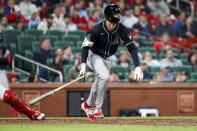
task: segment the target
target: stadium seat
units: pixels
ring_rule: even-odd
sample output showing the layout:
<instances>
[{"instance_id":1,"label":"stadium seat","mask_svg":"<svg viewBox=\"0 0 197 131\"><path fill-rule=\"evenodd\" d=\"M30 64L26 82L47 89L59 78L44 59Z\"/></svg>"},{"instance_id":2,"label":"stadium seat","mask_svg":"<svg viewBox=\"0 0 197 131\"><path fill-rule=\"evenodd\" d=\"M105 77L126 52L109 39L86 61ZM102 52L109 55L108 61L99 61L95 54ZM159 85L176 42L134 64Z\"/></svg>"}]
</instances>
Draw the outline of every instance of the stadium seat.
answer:
<instances>
[{"instance_id":1,"label":"stadium seat","mask_svg":"<svg viewBox=\"0 0 197 131\"><path fill-rule=\"evenodd\" d=\"M51 47L55 47L54 46L55 41L58 41L58 37L57 36L53 36L47 35L49 36L41 36L40 38L40 42L41 42L46 39L49 39L51 43Z\"/></svg>"},{"instance_id":2,"label":"stadium seat","mask_svg":"<svg viewBox=\"0 0 197 131\"><path fill-rule=\"evenodd\" d=\"M81 48L83 43L83 41L78 41L76 45L76 47Z\"/></svg>"},{"instance_id":3,"label":"stadium seat","mask_svg":"<svg viewBox=\"0 0 197 131\"><path fill-rule=\"evenodd\" d=\"M193 72L192 71L192 67L188 65L182 65L184 66L172 67L172 71L175 73L184 72L182 71L189 73Z\"/></svg>"},{"instance_id":4,"label":"stadium seat","mask_svg":"<svg viewBox=\"0 0 197 131\"><path fill-rule=\"evenodd\" d=\"M35 72L35 68L34 65L28 62L24 61L24 69L27 71L31 72ZM33 52L29 50L25 50L25 57L31 59L33 59Z\"/></svg>"},{"instance_id":5,"label":"stadium seat","mask_svg":"<svg viewBox=\"0 0 197 131\"><path fill-rule=\"evenodd\" d=\"M148 41L147 40L146 36L140 36L140 41L144 42Z\"/></svg>"},{"instance_id":6,"label":"stadium seat","mask_svg":"<svg viewBox=\"0 0 197 131\"><path fill-rule=\"evenodd\" d=\"M31 30L37 30L38 24L33 24L35 25L31 25Z\"/></svg>"},{"instance_id":7,"label":"stadium seat","mask_svg":"<svg viewBox=\"0 0 197 131\"><path fill-rule=\"evenodd\" d=\"M155 73L160 72L160 67L150 67L150 71L151 73Z\"/></svg>"},{"instance_id":8,"label":"stadium seat","mask_svg":"<svg viewBox=\"0 0 197 131\"><path fill-rule=\"evenodd\" d=\"M113 66L111 67L111 71L114 71L118 72L119 76L122 77L123 80L124 78L123 79L124 75L126 73L128 73L128 68L127 68L117 65L118 66Z\"/></svg>"},{"instance_id":9,"label":"stadium seat","mask_svg":"<svg viewBox=\"0 0 197 131\"><path fill-rule=\"evenodd\" d=\"M72 48L72 53L76 55L80 55L81 53L81 48L77 48L79 47L75 48Z\"/></svg>"},{"instance_id":10,"label":"stadium seat","mask_svg":"<svg viewBox=\"0 0 197 131\"><path fill-rule=\"evenodd\" d=\"M25 30L25 33L24 31L25 35L31 36L29 35L35 36L38 41L39 39L40 38L38 37L43 36L43 31L41 30Z\"/></svg>"},{"instance_id":11,"label":"stadium seat","mask_svg":"<svg viewBox=\"0 0 197 131\"><path fill-rule=\"evenodd\" d=\"M69 73L70 68L71 68L75 65L64 65L63 69L64 75L63 74L64 78L64 81L68 82L67 77L68 71Z\"/></svg>"},{"instance_id":12,"label":"stadium seat","mask_svg":"<svg viewBox=\"0 0 197 131\"><path fill-rule=\"evenodd\" d=\"M4 43L9 49L12 43L13 47L17 48L16 47L17 43L17 36L20 36L21 35L21 31L19 30L3 30L3 32L2 30Z\"/></svg>"},{"instance_id":13,"label":"stadium seat","mask_svg":"<svg viewBox=\"0 0 197 131\"><path fill-rule=\"evenodd\" d=\"M68 32L68 35L72 35L79 36L81 41L83 41L85 37L86 33L86 31L78 30L76 31L72 31Z\"/></svg>"},{"instance_id":14,"label":"stadium seat","mask_svg":"<svg viewBox=\"0 0 197 131\"><path fill-rule=\"evenodd\" d=\"M190 79L186 81L189 83L197 83L197 79Z\"/></svg>"},{"instance_id":15,"label":"stadium seat","mask_svg":"<svg viewBox=\"0 0 197 131\"><path fill-rule=\"evenodd\" d=\"M153 45L157 42L153 41L145 41L145 45L148 47L153 47Z\"/></svg>"},{"instance_id":16,"label":"stadium seat","mask_svg":"<svg viewBox=\"0 0 197 131\"><path fill-rule=\"evenodd\" d=\"M75 44L71 41L56 41L54 47L57 49L58 48L62 49L66 46L68 45L73 46Z\"/></svg>"},{"instance_id":17,"label":"stadium seat","mask_svg":"<svg viewBox=\"0 0 197 131\"><path fill-rule=\"evenodd\" d=\"M65 32L58 30L49 30L45 33L47 33L47 35L52 36L57 36L60 41L61 39L65 34Z\"/></svg>"},{"instance_id":18,"label":"stadium seat","mask_svg":"<svg viewBox=\"0 0 197 131\"><path fill-rule=\"evenodd\" d=\"M32 43L32 48L33 52L39 50L40 48L40 43L42 42L35 41L33 42Z\"/></svg>"},{"instance_id":19,"label":"stadium seat","mask_svg":"<svg viewBox=\"0 0 197 131\"><path fill-rule=\"evenodd\" d=\"M181 53L180 56L181 59L187 59L187 58L189 54L187 53Z\"/></svg>"},{"instance_id":20,"label":"stadium seat","mask_svg":"<svg viewBox=\"0 0 197 131\"><path fill-rule=\"evenodd\" d=\"M25 51L28 50L32 51L32 42L35 41L36 41L36 37L32 36L18 36L17 38L17 42L18 48L17 46L18 53L24 56L25 55Z\"/></svg>"},{"instance_id":21,"label":"stadium seat","mask_svg":"<svg viewBox=\"0 0 197 131\"><path fill-rule=\"evenodd\" d=\"M138 48L138 50L141 54L142 53L146 51L149 51L151 53L156 53L156 50L154 48L150 47L140 47L142 48Z\"/></svg>"},{"instance_id":22,"label":"stadium seat","mask_svg":"<svg viewBox=\"0 0 197 131\"><path fill-rule=\"evenodd\" d=\"M69 36L64 36L62 37L62 41L71 41L75 44L73 45L76 46L78 41L80 41L80 36L72 35L67 35Z\"/></svg>"},{"instance_id":23,"label":"stadium seat","mask_svg":"<svg viewBox=\"0 0 197 131\"><path fill-rule=\"evenodd\" d=\"M191 73L190 76L191 79L197 79L197 73Z\"/></svg>"}]
</instances>

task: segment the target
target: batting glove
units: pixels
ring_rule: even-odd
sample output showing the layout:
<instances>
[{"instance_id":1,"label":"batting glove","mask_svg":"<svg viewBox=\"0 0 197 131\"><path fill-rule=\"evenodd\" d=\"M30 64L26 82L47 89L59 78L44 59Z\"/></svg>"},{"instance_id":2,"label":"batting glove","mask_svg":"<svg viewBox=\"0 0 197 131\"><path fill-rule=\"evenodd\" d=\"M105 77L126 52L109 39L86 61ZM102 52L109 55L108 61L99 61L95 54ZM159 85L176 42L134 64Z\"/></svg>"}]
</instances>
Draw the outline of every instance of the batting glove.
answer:
<instances>
[{"instance_id":1,"label":"batting glove","mask_svg":"<svg viewBox=\"0 0 197 131\"><path fill-rule=\"evenodd\" d=\"M140 67L138 65L135 69L134 74L134 79L138 81L141 81L143 78L143 72L142 72Z\"/></svg>"},{"instance_id":2,"label":"batting glove","mask_svg":"<svg viewBox=\"0 0 197 131\"><path fill-rule=\"evenodd\" d=\"M85 75L86 71L86 64L84 63L81 64L81 69L79 73L79 76L81 76Z\"/></svg>"}]
</instances>

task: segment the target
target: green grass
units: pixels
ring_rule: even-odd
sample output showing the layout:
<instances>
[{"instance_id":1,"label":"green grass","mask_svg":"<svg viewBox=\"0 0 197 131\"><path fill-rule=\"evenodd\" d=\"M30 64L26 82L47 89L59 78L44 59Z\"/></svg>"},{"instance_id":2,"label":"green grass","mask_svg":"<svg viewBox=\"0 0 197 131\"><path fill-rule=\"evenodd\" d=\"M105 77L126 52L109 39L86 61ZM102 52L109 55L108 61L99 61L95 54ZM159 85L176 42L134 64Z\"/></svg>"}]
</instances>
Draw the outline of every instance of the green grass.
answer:
<instances>
[{"instance_id":1,"label":"green grass","mask_svg":"<svg viewBox=\"0 0 197 131\"><path fill-rule=\"evenodd\" d=\"M0 125L0 131L197 131L197 127L192 127L168 126L136 126L118 125L113 125L95 124L76 124L78 125L73 124L71 125L40 125L42 126L34 125L35 126L27 125Z\"/></svg>"}]
</instances>

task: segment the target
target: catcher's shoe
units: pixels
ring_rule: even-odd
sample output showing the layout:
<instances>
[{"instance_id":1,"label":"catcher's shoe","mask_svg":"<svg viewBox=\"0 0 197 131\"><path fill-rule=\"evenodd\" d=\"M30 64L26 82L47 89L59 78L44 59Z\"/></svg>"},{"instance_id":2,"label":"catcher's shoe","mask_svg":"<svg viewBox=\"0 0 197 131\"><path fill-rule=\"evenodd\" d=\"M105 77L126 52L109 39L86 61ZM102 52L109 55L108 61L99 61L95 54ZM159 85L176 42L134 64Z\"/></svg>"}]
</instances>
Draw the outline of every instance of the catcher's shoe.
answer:
<instances>
[{"instance_id":1,"label":"catcher's shoe","mask_svg":"<svg viewBox=\"0 0 197 131\"><path fill-rule=\"evenodd\" d=\"M93 111L94 117L99 118L104 118L104 117L101 107L93 107Z\"/></svg>"},{"instance_id":2,"label":"catcher's shoe","mask_svg":"<svg viewBox=\"0 0 197 131\"><path fill-rule=\"evenodd\" d=\"M44 120L45 118L45 114L43 113L41 113L37 111L36 110L33 114L31 119L36 120Z\"/></svg>"},{"instance_id":3,"label":"catcher's shoe","mask_svg":"<svg viewBox=\"0 0 197 131\"><path fill-rule=\"evenodd\" d=\"M84 111L86 114L89 120L94 121L92 122L96 122L98 120L94 117L93 112L93 108L92 107L88 107L86 102L83 102L81 105L81 109L84 110Z\"/></svg>"}]
</instances>

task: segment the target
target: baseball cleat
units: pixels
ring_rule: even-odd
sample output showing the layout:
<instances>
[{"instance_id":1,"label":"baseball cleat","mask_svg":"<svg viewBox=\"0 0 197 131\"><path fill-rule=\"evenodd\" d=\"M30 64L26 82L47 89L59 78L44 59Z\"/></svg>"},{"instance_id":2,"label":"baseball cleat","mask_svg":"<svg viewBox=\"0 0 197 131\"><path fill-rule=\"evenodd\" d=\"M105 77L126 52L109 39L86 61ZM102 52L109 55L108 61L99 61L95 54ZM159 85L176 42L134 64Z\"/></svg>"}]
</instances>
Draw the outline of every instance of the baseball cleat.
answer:
<instances>
[{"instance_id":1,"label":"baseball cleat","mask_svg":"<svg viewBox=\"0 0 197 131\"><path fill-rule=\"evenodd\" d=\"M94 116L93 112L93 108L92 107L88 107L86 102L83 102L81 105L81 109L85 112L89 120L93 121L94 122L98 121L97 120Z\"/></svg>"},{"instance_id":2,"label":"baseball cleat","mask_svg":"<svg viewBox=\"0 0 197 131\"><path fill-rule=\"evenodd\" d=\"M32 116L32 119L35 120L44 120L45 118L45 114L43 113L41 113L37 111L35 111Z\"/></svg>"},{"instance_id":3,"label":"baseball cleat","mask_svg":"<svg viewBox=\"0 0 197 131\"><path fill-rule=\"evenodd\" d=\"M99 118L104 118L104 117L101 107L94 107L93 110L94 117Z\"/></svg>"}]
</instances>

